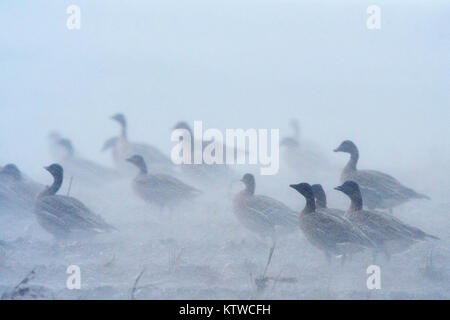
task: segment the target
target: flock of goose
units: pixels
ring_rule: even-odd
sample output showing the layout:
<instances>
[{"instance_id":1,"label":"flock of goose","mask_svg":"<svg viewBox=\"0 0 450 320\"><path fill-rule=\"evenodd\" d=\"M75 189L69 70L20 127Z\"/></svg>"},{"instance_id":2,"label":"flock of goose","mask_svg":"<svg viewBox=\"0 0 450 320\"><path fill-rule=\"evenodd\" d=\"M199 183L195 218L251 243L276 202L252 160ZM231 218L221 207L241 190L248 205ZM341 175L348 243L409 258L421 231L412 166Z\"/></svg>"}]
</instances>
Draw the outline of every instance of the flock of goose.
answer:
<instances>
[{"instance_id":1,"label":"flock of goose","mask_svg":"<svg viewBox=\"0 0 450 320\"><path fill-rule=\"evenodd\" d=\"M110 118L120 125L120 135L106 140L102 149L111 151L115 169L107 168L79 157L70 140L53 133L49 136L51 154L58 162L44 168L54 177L51 186L44 186L31 180L13 164L8 164L0 168L0 207L2 211L15 210L20 207L33 212L39 225L57 239L84 238L100 233L118 230L75 197L58 194L64 178L73 177L80 183L98 186L120 177L134 175L131 188L140 199L162 211L170 210L192 200L213 186L214 181L229 182L239 179L235 171L226 165L211 165L203 164L175 166L170 158L153 146L131 142L128 138L126 117L122 114L116 114ZM232 201L233 212L243 226L264 238L270 238L272 242L264 273L270 264L277 240L285 234L301 231L309 242L324 253L329 262L332 256L341 256L343 261L349 256L367 249L372 252L374 259L379 252L387 257L406 250L419 241L438 238L406 223L393 216L392 208L413 199L429 199L428 197L405 186L391 176L374 170L361 170L357 168L359 154L357 146L350 140L342 142L334 151L348 153L350 158L341 175L341 185L334 188L349 197L350 205L347 211L327 207L326 193L320 184L297 183L289 185L306 199L306 204L302 212L297 212L278 200L262 195L255 195L255 177L247 172L241 180L245 188L236 194ZM307 152L298 135L298 123L292 122L296 135L282 140L281 145L287 147L294 160L291 165L299 165L306 156L310 157L307 163L326 166L327 162L319 152ZM179 122L173 127L191 130L186 122Z\"/></svg>"}]
</instances>

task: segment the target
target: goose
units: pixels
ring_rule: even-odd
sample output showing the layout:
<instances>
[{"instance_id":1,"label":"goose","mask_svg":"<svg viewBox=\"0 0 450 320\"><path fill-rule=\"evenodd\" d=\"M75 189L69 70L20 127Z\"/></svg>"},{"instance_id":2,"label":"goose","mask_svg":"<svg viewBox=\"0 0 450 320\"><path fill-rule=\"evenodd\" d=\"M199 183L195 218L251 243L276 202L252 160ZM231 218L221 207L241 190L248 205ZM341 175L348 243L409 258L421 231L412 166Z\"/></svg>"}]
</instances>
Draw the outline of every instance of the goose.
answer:
<instances>
[{"instance_id":1,"label":"goose","mask_svg":"<svg viewBox=\"0 0 450 320\"><path fill-rule=\"evenodd\" d=\"M53 184L44 188L38 195L35 201L34 212L38 222L42 228L51 234L56 238L65 238L78 235L92 235L111 231L116 229L108 224L98 215L94 213L80 201L73 197L60 195L56 195L62 184L63 180L63 167L59 164L55 163L43 168L53 176Z\"/></svg>"},{"instance_id":2,"label":"goose","mask_svg":"<svg viewBox=\"0 0 450 320\"><path fill-rule=\"evenodd\" d=\"M342 171L340 180L341 184L348 180L354 181L359 185L365 205L371 210L376 208L387 209L392 213L392 208L406 202L411 199L431 199L427 196L419 193L409 188L404 186L395 178L387 174L373 170L361 170L357 169L357 164L359 157L359 151L355 144L349 140L345 140L333 152L342 152L350 154L350 158L347 164Z\"/></svg>"},{"instance_id":3,"label":"goose","mask_svg":"<svg viewBox=\"0 0 450 320\"><path fill-rule=\"evenodd\" d=\"M0 171L0 206L13 209L18 208L23 209L27 211L32 209L36 195L38 194L42 187L42 186L23 174L15 164L10 163L4 166Z\"/></svg>"},{"instance_id":4,"label":"goose","mask_svg":"<svg viewBox=\"0 0 450 320\"><path fill-rule=\"evenodd\" d=\"M125 117L121 112L111 116L111 119L117 122L121 128L121 133L119 137L108 140L108 145L114 142L113 151L113 160L117 168L124 173L130 173L132 168L126 159L136 154L140 154L151 167L152 171L167 173L171 173L173 169L172 163L169 157L164 154L155 147L147 144L130 142L128 139L127 130L127 122Z\"/></svg>"},{"instance_id":5,"label":"goose","mask_svg":"<svg viewBox=\"0 0 450 320\"><path fill-rule=\"evenodd\" d=\"M22 179L22 174L21 172L15 164L10 163L0 168L0 179L1 179L5 181L18 181Z\"/></svg>"},{"instance_id":6,"label":"goose","mask_svg":"<svg viewBox=\"0 0 450 320\"><path fill-rule=\"evenodd\" d=\"M68 138L59 138L50 142L54 145L49 149L58 150L60 151L56 154L60 157L55 159L62 165L67 176L71 176L80 181L89 185L93 185L107 183L119 178L118 172L114 170L78 156L76 153L72 143Z\"/></svg>"},{"instance_id":7,"label":"goose","mask_svg":"<svg viewBox=\"0 0 450 320\"><path fill-rule=\"evenodd\" d=\"M230 167L225 164L225 156L228 149L225 144L223 147L224 160L222 164L207 164L204 162L197 164L193 161L196 142L201 144L201 150L202 154L204 150L214 140L209 140L195 141L192 129L186 121L178 121L172 129L174 130L179 129L185 130L183 135L180 137L180 141L188 139L190 141L191 155L190 164L182 164L180 165L182 172L186 177L188 179L195 183L198 183L204 187L208 187L217 186L220 181L220 185L224 185L224 182L231 182L237 179L235 172ZM235 149L235 155L237 155L237 149ZM181 152L180 155L182 157Z\"/></svg>"},{"instance_id":8,"label":"goose","mask_svg":"<svg viewBox=\"0 0 450 320\"><path fill-rule=\"evenodd\" d=\"M162 209L165 207L173 208L172 207L179 204L184 201L188 201L193 199L199 195L201 191L191 186L172 176L164 174L149 174L145 160L141 155L134 155L126 160L136 166L139 170L139 172L132 182L132 187L137 196L138 196L146 202L156 204Z\"/></svg>"},{"instance_id":9,"label":"goose","mask_svg":"<svg viewBox=\"0 0 450 320\"><path fill-rule=\"evenodd\" d=\"M363 208L363 198L359 187L357 183L353 181L345 181L342 185L335 188L335 189L344 193L350 198L352 204L344 216L366 233L382 250L388 258L393 254L402 252L406 250L418 241L429 239L440 239L435 236L426 233L418 228L410 226L404 223L391 215L382 212L365 210Z\"/></svg>"},{"instance_id":10,"label":"goose","mask_svg":"<svg viewBox=\"0 0 450 320\"><path fill-rule=\"evenodd\" d=\"M268 259L263 274L265 275L271 260L278 238L286 234L291 233L297 229L297 216L295 212L283 203L270 197L262 195L255 195L255 179L252 174L246 173L240 181L244 183L245 189L236 194L233 200L233 211L239 222L249 230L264 238L268 237L272 240L272 245L270 249Z\"/></svg>"},{"instance_id":11,"label":"goose","mask_svg":"<svg viewBox=\"0 0 450 320\"><path fill-rule=\"evenodd\" d=\"M331 262L331 256L343 256L342 264L344 263L346 256L363 250L367 248L371 249L376 248L376 244L362 231L348 220L342 217L326 213L316 209L312 187L307 183L301 183L297 184L291 184L290 187L294 189L305 197L306 201L306 205L300 214L299 222L300 228L310 243L314 246L323 251L329 263Z\"/></svg>"},{"instance_id":12,"label":"goose","mask_svg":"<svg viewBox=\"0 0 450 320\"><path fill-rule=\"evenodd\" d=\"M311 189L312 188L315 200L316 210L319 210L329 214L335 214L333 215L343 216L345 212L345 211L339 209L329 208L328 209L326 195L322 186L322 185L318 184L315 184L311 185Z\"/></svg>"}]
</instances>

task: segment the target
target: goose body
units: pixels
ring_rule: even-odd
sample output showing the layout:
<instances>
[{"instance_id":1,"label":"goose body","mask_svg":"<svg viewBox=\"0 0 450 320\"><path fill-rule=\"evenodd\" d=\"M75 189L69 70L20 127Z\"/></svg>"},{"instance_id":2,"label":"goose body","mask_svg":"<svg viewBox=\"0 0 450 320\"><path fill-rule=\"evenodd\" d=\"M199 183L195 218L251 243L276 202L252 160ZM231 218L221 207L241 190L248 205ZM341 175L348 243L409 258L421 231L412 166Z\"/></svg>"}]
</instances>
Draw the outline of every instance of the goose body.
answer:
<instances>
[{"instance_id":1,"label":"goose body","mask_svg":"<svg viewBox=\"0 0 450 320\"><path fill-rule=\"evenodd\" d=\"M363 231L388 255L405 251L412 245L418 241L429 239L439 239L417 228L406 224L394 217L382 212L366 210L363 209L363 199L358 184L352 181L347 181L336 189L346 194L351 200L351 206L344 216Z\"/></svg>"},{"instance_id":2,"label":"goose body","mask_svg":"<svg viewBox=\"0 0 450 320\"><path fill-rule=\"evenodd\" d=\"M351 181L357 182L361 191L365 206L371 209L379 208L384 209L390 209L412 199L429 199L429 197L419 193L410 188L406 187L393 177L387 174L373 170L361 170L357 169L357 164L359 157L359 152L356 146L352 141L346 140L337 148L333 151L338 152L343 152L350 153L350 160L344 168L341 174L340 182Z\"/></svg>"},{"instance_id":3,"label":"goose body","mask_svg":"<svg viewBox=\"0 0 450 320\"><path fill-rule=\"evenodd\" d=\"M270 263L278 238L286 234L291 233L297 229L297 217L295 212L281 202L267 196L259 195L255 195L255 180L253 175L246 173L241 180L245 185L245 189L239 192L233 199L233 211L238 220L242 225L262 238L268 237L272 240L272 244L264 271L263 277L264 277Z\"/></svg>"},{"instance_id":4,"label":"goose body","mask_svg":"<svg viewBox=\"0 0 450 320\"><path fill-rule=\"evenodd\" d=\"M111 225L107 224L99 215L95 214L80 201L78 199L68 196L56 195L63 181L63 168L58 164L53 164L45 169L52 174L54 181L50 187L46 187L38 196L35 201L35 207L34 212L38 222L43 228L57 238L64 238L78 234L93 234L107 232L115 229Z\"/></svg>"},{"instance_id":5,"label":"goose body","mask_svg":"<svg viewBox=\"0 0 450 320\"><path fill-rule=\"evenodd\" d=\"M127 160L139 168L139 174L133 179L132 186L136 194L146 202L155 204L161 207L169 206L170 207L184 201L190 201L201 193L200 191L176 178L165 174L148 174L147 167L145 161L141 155L135 155Z\"/></svg>"},{"instance_id":6,"label":"goose body","mask_svg":"<svg viewBox=\"0 0 450 320\"><path fill-rule=\"evenodd\" d=\"M281 235L295 231L297 228L297 217L295 212L280 201L264 195L255 195L253 190L252 184L255 178L243 178L244 183L246 183L246 189L239 192L233 199L233 210L240 223L246 228L262 237L270 237L274 239Z\"/></svg>"},{"instance_id":7,"label":"goose body","mask_svg":"<svg viewBox=\"0 0 450 320\"><path fill-rule=\"evenodd\" d=\"M237 147L233 150L224 144L222 152L224 158L222 164L208 164L204 162L198 164L194 163L194 145L200 145L202 153L209 144L213 142L213 140L205 141L207 140L197 141L199 140L194 141L193 131L187 123L183 121L176 123L173 129L184 130L184 134L180 137L180 141L187 139L187 141L191 141L190 147L191 155L190 164L181 164L180 167L183 174L188 180L207 188L216 187L225 183L230 182L236 178L236 173L229 166L225 164L225 158L226 152L232 151L236 155L238 151ZM182 153L180 153L180 157L183 157Z\"/></svg>"},{"instance_id":8,"label":"goose body","mask_svg":"<svg viewBox=\"0 0 450 320\"><path fill-rule=\"evenodd\" d=\"M295 185L289 185L303 195L307 201L304 209L300 214L299 222L300 228L309 242L314 246L323 251L328 258L332 255L338 256L343 255L345 256L351 254L361 251L366 248L375 248L376 244L361 230L345 218L333 214L329 214L319 210L316 210L313 191L310 185L306 183L302 183Z\"/></svg>"}]
</instances>

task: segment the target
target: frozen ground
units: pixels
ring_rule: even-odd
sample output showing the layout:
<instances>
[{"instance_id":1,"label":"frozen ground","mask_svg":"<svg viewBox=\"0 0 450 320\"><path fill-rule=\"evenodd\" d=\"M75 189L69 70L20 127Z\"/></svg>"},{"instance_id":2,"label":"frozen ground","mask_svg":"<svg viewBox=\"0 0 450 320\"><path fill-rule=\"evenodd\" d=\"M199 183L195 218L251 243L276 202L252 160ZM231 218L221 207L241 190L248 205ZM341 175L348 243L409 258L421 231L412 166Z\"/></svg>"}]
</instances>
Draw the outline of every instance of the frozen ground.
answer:
<instances>
[{"instance_id":1,"label":"frozen ground","mask_svg":"<svg viewBox=\"0 0 450 320\"><path fill-rule=\"evenodd\" d=\"M21 213L16 216L0 214L0 234L7 247L0 249L0 294L9 292L34 269L35 275L28 283L41 297L63 299L130 299L136 277L144 270L133 296L137 299L404 299L450 299L450 270L449 221L450 203L446 197L449 189L433 189L430 173L427 180L420 178L423 173L417 169L417 177L407 181L411 184L422 182L423 189L433 197L432 201L415 201L398 208L394 213L401 219L440 237L441 241L419 243L406 253L392 257L390 261L380 260L382 289L369 291L366 287L366 267L371 264L370 253L360 254L342 266L337 258L329 267L323 255L306 241L300 231L281 240L267 275L279 280L269 280L264 290L257 290L254 279L261 275L268 252L268 245L241 226L235 218L230 207L230 196L242 187L237 183L231 190L218 191L214 194L206 194L196 202L171 214L161 213L155 208L144 204L130 192L129 181L124 180L110 186L89 189L73 186L71 195L78 197L121 231L100 236L91 241L57 243L39 227L31 213ZM286 185L290 182L299 182L283 170L278 176L257 179L257 192L273 196L284 201L297 210L303 207L303 199ZM68 265L78 265L81 270L81 290L68 290L66 286ZM328 191L337 183L331 180L324 184L329 194L330 206L345 208L349 203L336 192ZM432 264L426 262L432 254ZM67 184L61 191L67 190Z\"/></svg>"}]
</instances>

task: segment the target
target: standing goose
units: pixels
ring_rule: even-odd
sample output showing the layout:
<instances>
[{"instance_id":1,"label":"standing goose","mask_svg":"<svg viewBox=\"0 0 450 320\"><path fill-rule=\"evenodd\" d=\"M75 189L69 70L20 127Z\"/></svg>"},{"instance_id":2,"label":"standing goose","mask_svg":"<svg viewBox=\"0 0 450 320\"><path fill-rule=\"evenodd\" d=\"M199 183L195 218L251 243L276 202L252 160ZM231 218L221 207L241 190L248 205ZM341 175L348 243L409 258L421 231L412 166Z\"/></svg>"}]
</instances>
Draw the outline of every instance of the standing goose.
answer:
<instances>
[{"instance_id":1,"label":"standing goose","mask_svg":"<svg viewBox=\"0 0 450 320\"><path fill-rule=\"evenodd\" d=\"M264 272L265 275L273 254L278 237L297 230L297 216L294 211L281 202L267 196L259 195L255 195L255 179L252 174L246 173L241 180L245 185L245 189L236 194L233 200L233 209L234 213L242 225L263 238L268 237L272 239L272 246L270 250L268 260Z\"/></svg>"},{"instance_id":2,"label":"standing goose","mask_svg":"<svg viewBox=\"0 0 450 320\"><path fill-rule=\"evenodd\" d=\"M139 173L134 179L132 185L134 192L145 201L149 203L153 203L157 205L162 209L166 206L170 208L182 202L191 200L200 194L202 192L185 183L180 180L169 175L163 174L149 174L147 170L147 166L142 156L138 155L134 155L126 160L135 165L139 169Z\"/></svg>"},{"instance_id":3,"label":"standing goose","mask_svg":"<svg viewBox=\"0 0 450 320\"><path fill-rule=\"evenodd\" d=\"M100 216L95 214L80 201L72 197L68 196L56 195L62 184L63 180L63 167L57 163L44 168L52 175L54 180L52 185L47 187L39 193L35 201L35 213L38 223L48 232L57 238L66 238L71 235L82 234L93 234L106 232L116 229L105 222Z\"/></svg>"},{"instance_id":4,"label":"standing goose","mask_svg":"<svg viewBox=\"0 0 450 320\"><path fill-rule=\"evenodd\" d=\"M328 209L326 195L322 186L322 185L318 184L315 184L311 185L311 189L312 188L315 200L316 210L319 210L329 214L335 214L333 215L343 216L345 212L345 211L339 209L329 208Z\"/></svg>"},{"instance_id":5,"label":"standing goose","mask_svg":"<svg viewBox=\"0 0 450 320\"><path fill-rule=\"evenodd\" d=\"M431 199L427 196L419 193L409 188L404 186L397 180L391 176L381 172L373 170L357 170L357 164L359 157L359 151L355 144L349 140L345 140L341 144L334 152L344 152L350 154L350 160L344 168L341 174L341 183L350 180L355 182L359 185L365 205L370 209L380 208L387 209L392 213L392 208L405 202L411 199Z\"/></svg>"},{"instance_id":6,"label":"standing goose","mask_svg":"<svg viewBox=\"0 0 450 320\"><path fill-rule=\"evenodd\" d=\"M363 210L363 199L358 184L353 181L345 181L342 185L335 188L348 196L351 200L351 204L349 209L345 215L348 219L366 233L385 253L388 257L392 254L402 252L406 250L417 241L424 240L428 238L440 239L432 235L428 234L417 228L408 225L392 216L382 212Z\"/></svg>"},{"instance_id":7,"label":"standing goose","mask_svg":"<svg viewBox=\"0 0 450 320\"><path fill-rule=\"evenodd\" d=\"M374 242L370 240L368 236L355 226L348 220L342 217L326 213L322 211L316 211L313 191L310 185L305 183L289 185L304 196L306 200L306 204L303 210L300 214L300 228L303 232L311 244L324 252L329 263L330 263L331 255L344 256L343 263L347 255L361 251L366 248L375 248L376 246Z\"/></svg>"},{"instance_id":8,"label":"standing goose","mask_svg":"<svg viewBox=\"0 0 450 320\"><path fill-rule=\"evenodd\" d=\"M119 137L110 139L106 142L110 144L114 143L112 154L115 164L120 171L127 173L134 172L129 170L133 168L125 161L130 157L136 154L140 154L151 167L152 171L169 173L173 171L172 163L170 159L155 147L147 144L129 142L127 132L127 124L124 114L119 113L112 116L111 119L117 122L121 128L121 133ZM105 143L104 149L108 146Z\"/></svg>"},{"instance_id":9,"label":"standing goose","mask_svg":"<svg viewBox=\"0 0 450 320\"><path fill-rule=\"evenodd\" d=\"M184 134L180 137L180 141L190 141L190 149L191 153L190 164L181 164L181 169L186 178L195 183L197 183L206 188L216 187L220 185L226 185L236 179L235 173L229 166L225 164L225 157L227 150L226 144L223 147L223 155L224 159L222 164L208 164L203 161L199 164L194 163L194 154L196 145L200 145L201 150L197 150L203 154L204 149L214 140L201 140L203 141L194 140L194 135L192 130L188 123L181 121L173 126L173 130L182 129ZM179 157L183 157L181 151Z\"/></svg>"}]
</instances>

